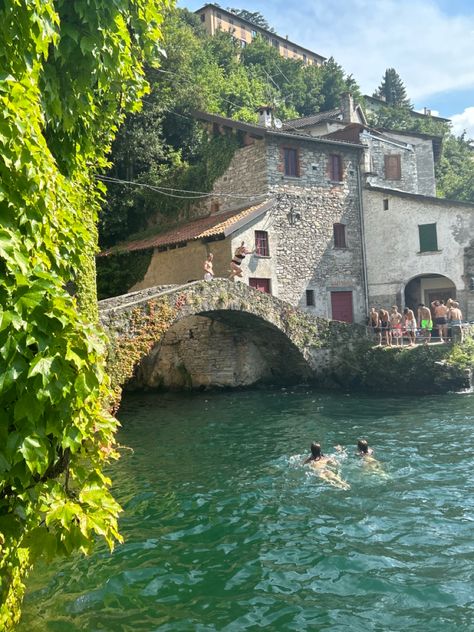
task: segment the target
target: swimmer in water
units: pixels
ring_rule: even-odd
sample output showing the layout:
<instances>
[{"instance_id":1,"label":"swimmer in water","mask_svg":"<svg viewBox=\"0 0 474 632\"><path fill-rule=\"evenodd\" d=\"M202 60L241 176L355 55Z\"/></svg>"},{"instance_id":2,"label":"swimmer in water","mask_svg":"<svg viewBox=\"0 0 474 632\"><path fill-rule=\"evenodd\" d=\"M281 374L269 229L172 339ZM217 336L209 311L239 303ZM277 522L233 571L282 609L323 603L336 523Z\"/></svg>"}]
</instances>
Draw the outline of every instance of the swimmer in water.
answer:
<instances>
[{"instance_id":1,"label":"swimmer in water","mask_svg":"<svg viewBox=\"0 0 474 632\"><path fill-rule=\"evenodd\" d=\"M367 440L363 439L358 439L357 446L358 450L357 455L363 459L364 466L370 468L370 470L384 476L387 476L385 471L380 463L377 459L373 457L373 450L368 445Z\"/></svg>"},{"instance_id":2,"label":"swimmer in water","mask_svg":"<svg viewBox=\"0 0 474 632\"><path fill-rule=\"evenodd\" d=\"M304 462L304 464L309 464L318 473L319 477L334 486L343 489L350 489L350 485L345 481L335 472L331 470L328 466L337 467L338 464L336 460L323 454L319 443L313 442L311 445L311 454Z\"/></svg>"}]
</instances>

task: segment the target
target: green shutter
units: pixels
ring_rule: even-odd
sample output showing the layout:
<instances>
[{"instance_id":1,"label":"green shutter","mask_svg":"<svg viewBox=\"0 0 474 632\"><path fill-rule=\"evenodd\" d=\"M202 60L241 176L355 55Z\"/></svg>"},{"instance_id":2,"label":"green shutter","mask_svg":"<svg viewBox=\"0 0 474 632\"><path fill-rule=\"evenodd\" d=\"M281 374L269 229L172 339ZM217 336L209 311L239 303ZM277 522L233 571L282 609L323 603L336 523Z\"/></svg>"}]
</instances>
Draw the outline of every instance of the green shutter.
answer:
<instances>
[{"instance_id":1,"label":"green shutter","mask_svg":"<svg viewBox=\"0 0 474 632\"><path fill-rule=\"evenodd\" d=\"M437 234L436 223L431 224L419 225L420 252L438 251Z\"/></svg>"}]
</instances>

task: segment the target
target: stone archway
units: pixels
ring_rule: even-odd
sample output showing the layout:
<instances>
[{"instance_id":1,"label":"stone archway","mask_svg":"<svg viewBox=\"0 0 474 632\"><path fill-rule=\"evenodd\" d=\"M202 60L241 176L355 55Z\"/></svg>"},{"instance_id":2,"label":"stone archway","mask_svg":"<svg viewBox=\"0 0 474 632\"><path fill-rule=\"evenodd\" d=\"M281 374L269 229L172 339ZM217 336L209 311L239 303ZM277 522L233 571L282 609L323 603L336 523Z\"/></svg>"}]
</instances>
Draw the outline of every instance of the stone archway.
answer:
<instances>
[{"instance_id":1,"label":"stone archway","mask_svg":"<svg viewBox=\"0 0 474 632\"><path fill-rule=\"evenodd\" d=\"M437 274L423 274L413 278L406 284L404 296L405 300L405 305L415 311L421 302L428 306L435 300L443 300L446 302L448 298L456 299L456 286L448 277Z\"/></svg>"},{"instance_id":2,"label":"stone archway","mask_svg":"<svg viewBox=\"0 0 474 632\"><path fill-rule=\"evenodd\" d=\"M127 389L160 388L171 390L196 389L210 387L245 387L260 383L290 383L308 379L313 372L301 353L282 331L260 317L247 313L222 310L210 312L184 317L172 325L162 338L140 362L131 381L127 385Z\"/></svg>"}]
</instances>

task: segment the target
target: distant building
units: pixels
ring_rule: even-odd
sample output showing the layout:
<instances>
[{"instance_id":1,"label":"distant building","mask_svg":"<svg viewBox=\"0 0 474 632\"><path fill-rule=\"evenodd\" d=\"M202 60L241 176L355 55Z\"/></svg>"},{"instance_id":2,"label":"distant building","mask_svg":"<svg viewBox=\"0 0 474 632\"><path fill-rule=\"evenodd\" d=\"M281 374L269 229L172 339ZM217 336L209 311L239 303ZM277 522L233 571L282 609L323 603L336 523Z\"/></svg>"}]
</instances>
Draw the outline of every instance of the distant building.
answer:
<instances>
[{"instance_id":1,"label":"distant building","mask_svg":"<svg viewBox=\"0 0 474 632\"><path fill-rule=\"evenodd\" d=\"M214 35L218 30L230 32L243 48L251 43L255 37L260 36L271 45L276 48L281 56L293 59L298 59L307 65L320 65L324 62L326 58L316 53L290 41L286 37L282 37L274 33L236 15L214 4L210 3L205 5L195 13L200 16L202 24L210 35Z\"/></svg>"},{"instance_id":2,"label":"distant building","mask_svg":"<svg viewBox=\"0 0 474 632\"><path fill-rule=\"evenodd\" d=\"M366 111L375 113L379 112L383 107L387 107L387 103L384 99L367 95L364 95L363 98L365 102L366 107ZM415 119L425 120L429 118L430 119L436 122L445 123L449 123L450 119L445 118L433 115L431 110L429 108L425 107L423 112L418 112L414 110L410 110L410 116Z\"/></svg>"}]
</instances>

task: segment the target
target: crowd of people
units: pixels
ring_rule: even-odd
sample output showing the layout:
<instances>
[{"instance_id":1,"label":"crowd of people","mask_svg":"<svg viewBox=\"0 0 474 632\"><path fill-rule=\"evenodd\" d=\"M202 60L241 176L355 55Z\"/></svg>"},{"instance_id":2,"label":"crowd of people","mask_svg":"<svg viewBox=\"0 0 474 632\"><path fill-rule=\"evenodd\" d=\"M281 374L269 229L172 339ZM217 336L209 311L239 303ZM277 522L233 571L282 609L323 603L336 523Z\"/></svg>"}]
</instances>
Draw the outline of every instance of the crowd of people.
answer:
<instances>
[{"instance_id":1,"label":"crowd of people","mask_svg":"<svg viewBox=\"0 0 474 632\"><path fill-rule=\"evenodd\" d=\"M446 303L442 300L436 300L431 303L431 309L422 303L419 304L416 316L413 310L407 306L401 314L396 305L391 307L390 312L383 308L378 310L374 307L371 308L368 318L368 325L378 345L399 346L403 344L404 337L408 339L410 346L415 346L418 334L426 345L430 342L433 334L437 333L440 342L448 342L448 330L451 329L451 338L463 342L463 330L462 326L463 318L458 302L449 298Z\"/></svg>"}]
</instances>

